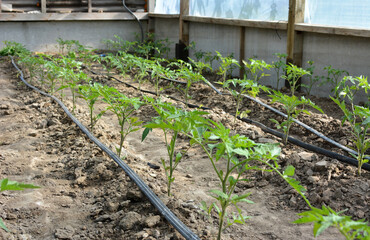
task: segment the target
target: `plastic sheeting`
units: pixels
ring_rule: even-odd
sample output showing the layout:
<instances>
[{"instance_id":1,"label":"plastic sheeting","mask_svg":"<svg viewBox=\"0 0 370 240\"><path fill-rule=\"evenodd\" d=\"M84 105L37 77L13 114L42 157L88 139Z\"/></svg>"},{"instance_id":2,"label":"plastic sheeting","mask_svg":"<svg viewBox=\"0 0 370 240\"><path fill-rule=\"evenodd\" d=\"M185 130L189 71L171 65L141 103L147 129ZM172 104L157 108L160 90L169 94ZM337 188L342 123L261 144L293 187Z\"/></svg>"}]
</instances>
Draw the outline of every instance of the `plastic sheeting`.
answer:
<instances>
[{"instance_id":1,"label":"plastic sheeting","mask_svg":"<svg viewBox=\"0 0 370 240\"><path fill-rule=\"evenodd\" d=\"M289 0L190 0L190 15L199 16L213 17L226 18L243 19L266 20L288 20L288 14Z\"/></svg>"},{"instance_id":2,"label":"plastic sheeting","mask_svg":"<svg viewBox=\"0 0 370 240\"><path fill-rule=\"evenodd\" d=\"M289 0L190 0L189 4L189 8L190 15L197 16L212 17L225 18L244 19L267 20L282 20L286 21L288 18L288 14ZM156 0L155 9L155 13L172 14L178 14L180 7L180 0L174 0L170 1L166 0Z\"/></svg>"},{"instance_id":3,"label":"plastic sheeting","mask_svg":"<svg viewBox=\"0 0 370 240\"><path fill-rule=\"evenodd\" d=\"M180 10L180 0L170 0L172 1L164 0L156 0L155 3L154 13L169 14L179 14Z\"/></svg>"},{"instance_id":4,"label":"plastic sheeting","mask_svg":"<svg viewBox=\"0 0 370 240\"><path fill-rule=\"evenodd\" d=\"M325 1L321 0L305 0L306 5L305 8L305 23L314 24L327 25L348 27L363 28L370 28L370 0L330 0Z\"/></svg>"}]
</instances>

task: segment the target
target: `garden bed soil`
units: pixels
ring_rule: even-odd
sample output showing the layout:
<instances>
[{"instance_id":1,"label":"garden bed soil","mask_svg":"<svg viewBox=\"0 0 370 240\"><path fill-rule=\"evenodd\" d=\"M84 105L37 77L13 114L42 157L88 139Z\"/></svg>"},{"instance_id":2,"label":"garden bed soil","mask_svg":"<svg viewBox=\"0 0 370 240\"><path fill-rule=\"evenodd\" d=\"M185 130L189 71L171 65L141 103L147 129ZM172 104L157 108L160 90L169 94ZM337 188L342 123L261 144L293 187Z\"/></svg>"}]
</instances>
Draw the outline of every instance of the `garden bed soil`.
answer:
<instances>
[{"instance_id":1,"label":"garden bed soil","mask_svg":"<svg viewBox=\"0 0 370 240\"><path fill-rule=\"evenodd\" d=\"M84 135L55 102L31 90L21 83L8 59L2 58L0 64L0 179L7 178L40 186L40 189L12 192L7 191L0 193L0 216L12 232L0 231L0 239L184 239L168 223L141 193L123 171ZM141 131L130 134L124 145L125 160L129 165L179 218L202 239L214 239L217 232L217 218L214 214L209 218L201 214L200 201L211 202L212 198L207 195L208 190L218 188L217 178L204 153L197 148L192 148L185 156L175 173L175 181L172 186L173 196L167 198L165 175L161 165L161 158L167 159L162 132L155 130L141 143ZM304 201L275 173L254 171L247 173L248 182L240 182L235 191L239 193L251 193L249 199L255 203L242 205L245 215L251 216L246 225L234 225L225 231L222 239L314 239L311 224L299 225L291 223L297 218L297 213L309 209ZM327 205L337 211L347 209L346 214L356 219L364 218L370 221L370 173L365 171L361 177L356 176L356 167L345 165L336 160L310 152L290 144L286 146L281 145L282 149L279 164L284 167L290 164L296 168L296 177L308 190L306 195L315 207ZM234 111L233 98L218 95L206 85L196 84L192 89L192 102L213 108L208 117L217 122L221 122L234 132L248 136L257 142L280 142L278 138L264 133L258 128L234 119L228 112ZM301 116L300 120L343 144L350 144L347 126L341 127L339 110L326 98L313 100L320 105L328 115L313 112L311 116ZM119 144L118 125L114 115L106 114L97 124L93 135L112 149ZM252 110L248 117L273 127L269 119L279 117L255 103L244 101L243 108ZM316 136L300 127L294 125L293 136L310 143L344 154ZM139 92L120 83L95 75L93 79L113 86L128 96L141 96ZM136 114L142 121L150 121L156 112L150 107L145 105ZM87 106L79 99L76 115L84 124L88 124ZM345 239L334 229L329 229L316 239ZM179 140L179 149L187 146L187 139L182 136ZM176 91L166 89L165 94L181 97ZM147 164L159 165L161 169L154 169ZM72 106L67 96L66 104ZM151 85L143 85L148 89L152 89ZM185 108L180 102L176 105ZM127 76L124 80L132 82ZM101 103L98 108L105 107Z\"/></svg>"}]
</instances>

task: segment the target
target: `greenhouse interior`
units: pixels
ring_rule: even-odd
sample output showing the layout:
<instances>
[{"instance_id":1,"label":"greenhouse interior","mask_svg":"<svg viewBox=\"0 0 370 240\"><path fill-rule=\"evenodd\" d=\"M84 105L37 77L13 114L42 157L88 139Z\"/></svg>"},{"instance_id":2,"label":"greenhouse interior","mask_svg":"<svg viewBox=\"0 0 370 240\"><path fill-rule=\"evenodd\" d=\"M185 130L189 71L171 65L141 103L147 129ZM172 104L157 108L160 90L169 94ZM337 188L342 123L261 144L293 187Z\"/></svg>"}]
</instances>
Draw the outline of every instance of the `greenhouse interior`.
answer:
<instances>
[{"instance_id":1,"label":"greenhouse interior","mask_svg":"<svg viewBox=\"0 0 370 240\"><path fill-rule=\"evenodd\" d=\"M71 239L146 239L150 240L203 239L231 240L248 239L320 239L324 240L355 239L370 240L370 80L370 9L369 1L264 0L0 0L0 239Z\"/></svg>"}]
</instances>

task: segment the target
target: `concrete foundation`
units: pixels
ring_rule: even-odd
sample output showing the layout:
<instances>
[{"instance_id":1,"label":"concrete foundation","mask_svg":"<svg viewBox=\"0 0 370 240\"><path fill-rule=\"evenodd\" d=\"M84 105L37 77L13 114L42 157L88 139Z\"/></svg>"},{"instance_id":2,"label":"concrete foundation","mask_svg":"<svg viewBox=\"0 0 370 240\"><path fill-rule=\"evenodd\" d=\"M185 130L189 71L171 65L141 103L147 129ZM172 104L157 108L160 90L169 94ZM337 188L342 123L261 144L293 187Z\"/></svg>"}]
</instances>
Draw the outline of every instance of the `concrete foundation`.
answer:
<instances>
[{"instance_id":1,"label":"concrete foundation","mask_svg":"<svg viewBox=\"0 0 370 240\"><path fill-rule=\"evenodd\" d=\"M106 47L102 40L105 39L113 39L116 34L123 39L132 41L135 40L135 34L140 34L140 29L138 23L135 21L126 21L77 21L33 22L1 22L0 25L0 48L4 47L3 41L14 41L24 44L30 51L45 52L57 52L58 48L56 39L61 38L64 40L77 40L82 44L94 48L101 49L105 49ZM146 29L146 22L143 22L144 32Z\"/></svg>"}]
</instances>

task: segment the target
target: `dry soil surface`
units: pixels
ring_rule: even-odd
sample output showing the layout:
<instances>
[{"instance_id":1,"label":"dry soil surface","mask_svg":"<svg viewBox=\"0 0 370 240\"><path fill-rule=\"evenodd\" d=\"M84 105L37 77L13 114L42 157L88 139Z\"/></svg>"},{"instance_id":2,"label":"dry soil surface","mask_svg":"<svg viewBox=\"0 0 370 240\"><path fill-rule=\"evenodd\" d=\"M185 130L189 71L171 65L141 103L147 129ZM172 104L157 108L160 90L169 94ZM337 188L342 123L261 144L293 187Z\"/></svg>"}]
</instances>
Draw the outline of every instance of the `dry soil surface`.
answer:
<instances>
[{"instance_id":1,"label":"dry soil surface","mask_svg":"<svg viewBox=\"0 0 370 240\"><path fill-rule=\"evenodd\" d=\"M0 63L0 179L7 178L40 186L40 189L12 192L7 191L0 193L0 216L12 232L0 231L0 239L183 239L156 210L123 171L85 136L56 103L23 85L7 59L3 58ZM165 175L161 163L161 158L166 159L166 151L161 131L154 130L145 141L141 142L141 131L130 134L124 145L125 160L130 166L180 219L202 239L214 239L217 232L217 218L215 214L209 218L203 215L199 207L201 201L211 202L212 198L208 196L208 190L218 188L217 178L204 153L198 148L192 148L184 158L176 171L172 197L167 197ZM290 223L298 218L296 214L308 209L304 201L277 174L255 171L246 175L252 181L239 183L235 191L239 193L251 193L249 199L255 203L242 205L245 215L251 216L246 225L234 225L224 232L223 239L314 239L311 225L297 225ZM356 177L356 168L289 144L283 147L279 162L282 167L292 164L297 169L295 177L308 189L307 196L314 206L319 207L324 204L336 210L348 209L346 213L355 219L364 218L370 220L369 202L370 198L370 173L365 171L361 177ZM263 132L259 128L237 120L234 125L232 115L227 113L235 110L232 97L216 95L209 87L199 84L192 88L193 102L211 107L210 118L224 124L235 132L246 135L257 142L280 142L278 138ZM321 105L329 109L330 116L314 113L310 116L303 116L300 120L344 144L350 144L346 128L341 128L338 110L325 99L319 99ZM113 150L119 144L118 125L115 116L108 113L97 124L93 134ZM252 110L250 117L272 127L268 119L278 117L254 103L245 101L243 107ZM294 126L293 136L340 153L345 153L335 148L302 128ZM94 76L94 80L113 86L129 96L141 96L140 92L114 81ZM79 99L75 116L84 124L88 124L87 106ZM144 121L150 121L156 112L147 105L135 114ZM335 229L329 229L316 239L344 239ZM183 137L179 139L179 149L187 147L187 139ZM165 94L181 97L176 91L166 90ZM149 167L148 162L161 167L156 169ZM67 95L66 104L71 107L70 99ZM153 89L149 84L143 88ZM128 78L121 80L132 81ZM105 107L100 103L99 108Z\"/></svg>"}]
</instances>

